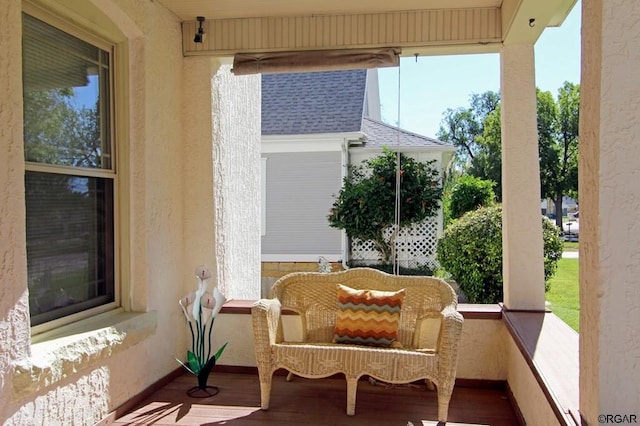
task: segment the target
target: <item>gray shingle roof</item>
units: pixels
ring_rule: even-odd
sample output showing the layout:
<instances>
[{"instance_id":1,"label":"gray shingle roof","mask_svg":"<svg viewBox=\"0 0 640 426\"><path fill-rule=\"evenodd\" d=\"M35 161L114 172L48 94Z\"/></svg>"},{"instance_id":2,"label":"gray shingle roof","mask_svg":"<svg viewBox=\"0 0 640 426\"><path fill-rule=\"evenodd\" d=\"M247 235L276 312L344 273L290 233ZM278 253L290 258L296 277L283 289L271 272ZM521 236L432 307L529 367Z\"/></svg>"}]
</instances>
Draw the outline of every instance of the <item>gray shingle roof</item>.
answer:
<instances>
[{"instance_id":1,"label":"gray shingle roof","mask_svg":"<svg viewBox=\"0 0 640 426\"><path fill-rule=\"evenodd\" d=\"M398 136L400 147L441 147L456 150L451 144L435 139L414 133L365 117L362 123L362 130L365 135L366 141L366 147L371 148L381 148L385 146L392 148L398 144Z\"/></svg>"},{"instance_id":2,"label":"gray shingle roof","mask_svg":"<svg viewBox=\"0 0 640 426\"><path fill-rule=\"evenodd\" d=\"M361 130L366 86L366 70L357 70L280 74L262 74L262 135L284 135L351 132Z\"/></svg>"}]
</instances>

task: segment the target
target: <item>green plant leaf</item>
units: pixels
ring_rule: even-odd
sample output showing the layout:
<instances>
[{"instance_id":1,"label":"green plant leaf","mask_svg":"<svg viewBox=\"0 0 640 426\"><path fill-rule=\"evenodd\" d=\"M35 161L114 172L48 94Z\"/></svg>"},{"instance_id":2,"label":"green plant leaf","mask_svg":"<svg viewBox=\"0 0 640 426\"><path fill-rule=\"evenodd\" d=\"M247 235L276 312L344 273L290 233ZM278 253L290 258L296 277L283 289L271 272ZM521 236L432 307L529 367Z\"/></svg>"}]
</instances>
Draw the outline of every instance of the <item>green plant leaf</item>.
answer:
<instances>
[{"instance_id":1,"label":"green plant leaf","mask_svg":"<svg viewBox=\"0 0 640 426\"><path fill-rule=\"evenodd\" d=\"M221 347L220 347L214 356L214 357L216 360L219 359L227 345L228 345L228 342L227 342Z\"/></svg>"},{"instance_id":2,"label":"green plant leaf","mask_svg":"<svg viewBox=\"0 0 640 426\"><path fill-rule=\"evenodd\" d=\"M197 356L192 352L188 350L187 355L187 360L190 367L194 374L198 375L201 369L201 366Z\"/></svg>"}]
</instances>

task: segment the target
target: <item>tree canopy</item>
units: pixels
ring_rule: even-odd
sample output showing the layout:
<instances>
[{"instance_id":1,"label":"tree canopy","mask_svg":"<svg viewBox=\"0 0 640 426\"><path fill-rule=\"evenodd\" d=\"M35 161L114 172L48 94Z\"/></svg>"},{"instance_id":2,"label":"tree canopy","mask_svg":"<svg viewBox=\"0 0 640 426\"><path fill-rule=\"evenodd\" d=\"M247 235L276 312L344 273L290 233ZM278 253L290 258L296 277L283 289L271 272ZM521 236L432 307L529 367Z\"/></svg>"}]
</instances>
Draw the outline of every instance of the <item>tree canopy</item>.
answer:
<instances>
[{"instance_id":1,"label":"tree canopy","mask_svg":"<svg viewBox=\"0 0 640 426\"><path fill-rule=\"evenodd\" d=\"M457 147L456 157L459 164L464 164L474 159L478 154L481 149L478 139L484 132L484 126L486 117L490 115L499 105L500 98L498 93L490 91L480 94L472 94L469 107L460 107L453 109L447 109L443 114L443 119L437 136L441 140L449 142Z\"/></svg>"},{"instance_id":2,"label":"tree canopy","mask_svg":"<svg viewBox=\"0 0 640 426\"><path fill-rule=\"evenodd\" d=\"M537 124L539 149L541 198L552 198L556 205L556 223L561 226L562 208L562 199L564 195L577 196L578 182L578 129L580 94L580 86L566 81L558 91L556 100L551 93L537 90ZM457 147L455 167L463 174L469 174L476 177L494 182L496 198L500 201L502 196L501 183L501 114L499 94L489 91L484 93L471 95L469 106L445 110L437 138L452 143Z\"/></svg>"}]
</instances>

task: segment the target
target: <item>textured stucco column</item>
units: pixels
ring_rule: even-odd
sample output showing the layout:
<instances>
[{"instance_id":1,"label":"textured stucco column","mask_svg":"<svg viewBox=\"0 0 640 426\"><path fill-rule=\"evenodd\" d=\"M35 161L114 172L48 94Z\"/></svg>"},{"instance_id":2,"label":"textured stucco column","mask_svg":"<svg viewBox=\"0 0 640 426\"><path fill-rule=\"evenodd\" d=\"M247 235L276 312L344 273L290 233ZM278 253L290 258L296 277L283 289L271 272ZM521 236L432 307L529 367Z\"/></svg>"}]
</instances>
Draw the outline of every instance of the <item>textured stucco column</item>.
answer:
<instances>
[{"instance_id":1,"label":"textured stucco column","mask_svg":"<svg viewBox=\"0 0 640 426\"><path fill-rule=\"evenodd\" d=\"M532 45L507 45L501 49L501 97L502 145L503 248L504 302L507 309L542 310L545 306L542 229L540 203L540 181L537 132L537 116L534 65L534 50Z\"/></svg>"},{"instance_id":2,"label":"textured stucco column","mask_svg":"<svg viewBox=\"0 0 640 426\"><path fill-rule=\"evenodd\" d=\"M582 31L582 56L579 177L580 203L580 413L589 424L603 423L599 415L636 415L636 422L640 420L640 241L640 80L637 73L640 68L640 9L637 2L618 1L583 0ZM627 419L626 424L635 423Z\"/></svg>"},{"instance_id":3,"label":"textured stucco column","mask_svg":"<svg viewBox=\"0 0 640 426\"><path fill-rule=\"evenodd\" d=\"M215 237L217 263L217 278L227 297L238 299L259 299L261 294L260 251L260 202L261 104L261 75L237 76L231 74L231 65L221 65L213 77L212 88L213 120L213 141L215 216Z\"/></svg>"}]
</instances>

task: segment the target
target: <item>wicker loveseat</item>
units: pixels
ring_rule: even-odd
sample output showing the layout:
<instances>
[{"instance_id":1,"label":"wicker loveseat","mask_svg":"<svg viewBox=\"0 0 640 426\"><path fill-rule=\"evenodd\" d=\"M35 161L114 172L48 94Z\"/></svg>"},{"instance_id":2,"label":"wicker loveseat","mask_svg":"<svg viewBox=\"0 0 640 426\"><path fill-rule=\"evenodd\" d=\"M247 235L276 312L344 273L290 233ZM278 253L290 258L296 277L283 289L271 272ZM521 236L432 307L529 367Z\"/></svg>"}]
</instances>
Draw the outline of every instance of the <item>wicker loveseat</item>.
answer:
<instances>
[{"instance_id":1,"label":"wicker loveseat","mask_svg":"<svg viewBox=\"0 0 640 426\"><path fill-rule=\"evenodd\" d=\"M437 386L438 420L446 423L449 403L454 384L457 361L457 348L464 319L457 310L457 298L451 287L443 280L432 277L394 276L368 268L353 268L342 272L325 273L305 272L288 274L277 281L270 290L269 299L261 299L252 306L252 314L255 349L261 389L261 407L268 410L273 372L281 368L289 371L289 379L292 374L308 378L320 378L343 372L347 381L347 415L354 415L357 383L360 377L366 375L388 383L407 383L422 379L429 379ZM398 340L403 348L365 346L352 344L334 343L334 326L338 312L336 290L339 283L351 288L390 291L405 289L398 329ZM281 314L284 309L295 311L300 315L303 341L285 342ZM435 327L435 336L427 331Z\"/></svg>"}]
</instances>

